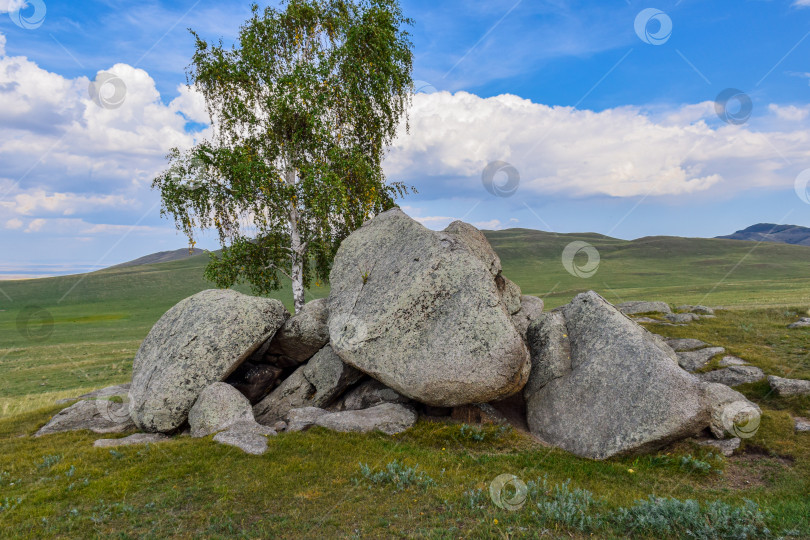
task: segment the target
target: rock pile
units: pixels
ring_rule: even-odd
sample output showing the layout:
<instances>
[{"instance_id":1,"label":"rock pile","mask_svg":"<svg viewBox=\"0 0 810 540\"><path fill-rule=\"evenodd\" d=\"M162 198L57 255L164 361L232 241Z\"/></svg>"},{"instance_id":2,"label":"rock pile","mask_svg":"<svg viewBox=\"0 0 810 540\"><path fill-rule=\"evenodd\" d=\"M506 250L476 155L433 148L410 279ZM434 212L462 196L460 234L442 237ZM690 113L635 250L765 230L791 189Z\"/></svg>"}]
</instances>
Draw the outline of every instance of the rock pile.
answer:
<instances>
[{"instance_id":1,"label":"rock pile","mask_svg":"<svg viewBox=\"0 0 810 540\"><path fill-rule=\"evenodd\" d=\"M673 315L670 305L660 302L634 302L615 307L593 291L578 295L570 304L546 313L541 299L525 295L503 275L500 260L478 229L458 221L440 232L430 231L395 208L376 217L344 240L333 263L330 298L310 302L292 318L280 302L224 290L203 291L175 305L155 325L136 354L131 385L87 396L53 418L38 434L89 428L101 433L123 433L137 428L145 434L102 442L98 446L159 442L184 431L260 455L268 450L268 436L317 426L337 431L399 433L414 425L420 414L526 426L535 437L581 456L602 459L619 454L644 452L705 431L718 438L739 435L739 429L758 421L759 409L730 387L691 373L725 350L708 348L696 340L665 341L630 319L625 313ZM753 377L750 368L729 364L732 382ZM711 310L702 306L681 306L690 316L711 316ZM119 395L127 389L124 402L104 406L108 395Z\"/></svg>"}]
</instances>

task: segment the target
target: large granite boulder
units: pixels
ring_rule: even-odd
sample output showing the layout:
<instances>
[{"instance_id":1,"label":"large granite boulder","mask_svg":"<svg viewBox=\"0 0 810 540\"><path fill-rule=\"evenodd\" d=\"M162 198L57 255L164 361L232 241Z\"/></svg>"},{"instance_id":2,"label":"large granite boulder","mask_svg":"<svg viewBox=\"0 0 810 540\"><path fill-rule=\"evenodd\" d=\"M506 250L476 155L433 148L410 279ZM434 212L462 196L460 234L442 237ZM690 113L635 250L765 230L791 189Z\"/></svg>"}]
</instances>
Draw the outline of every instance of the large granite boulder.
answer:
<instances>
[{"instance_id":1,"label":"large granite boulder","mask_svg":"<svg viewBox=\"0 0 810 540\"><path fill-rule=\"evenodd\" d=\"M363 373L346 364L335 353L331 346L327 345L320 350L308 363L298 368L273 391L253 408L255 417L258 422L265 425L271 425L284 418L291 409L307 407L326 407L350 386L359 381Z\"/></svg>"},{"instance_id":2,"label":"large granite boulder","mask_svg":"<svg viewBox=\"0 0 810 540\"><path fill-rule=\"evenodd\" d=\"M223 381L252 353L274 335L290 315L279 300L247 296L231 290L206 290L182 301L169 310L154 326L142 344L133 362L132 400L131 415L137 426L146 432L173 432L185 422L189 411L203 389L215 382Z\"/></svg>"},{"instance_id":3,"label":"large granite boulder","mask_svg":"<svg viewBox=\"0 0 810 540\"><path fill-rule=\"evenodd\" d=\"M310 301L305 304L301 310L286 321L270 342L266 354L267 361L276 364L290 365L290 361L300 364L304 363L313 356L329 342L329 332L327 323L328 315L327 298Z\"/></svg>"},{"instance_id":4,"label":"large granite boulder","mask_svg":"<svg viewBox=\"0 0 810 540\"><path fill-rule=\"evenodd\" d=\"M351 410L336 412L330 412L323 409L312 407L291 410L288 414L288 431L300 431L316 425L338 432L356 432L365 433L377 431L392 435L406 430L414 425L418 417L417 413L409 406L393 403L385 403L363 410Z\"/></svg>"},{"instance_id":5,"label":"large granite boulder","mask_svg":"<svg viewBox=\"0 0 810 540\"><path fill-rule=\"evenodd\" d=\"M56 433L72 431L87 430L101 434L122 433L136 428L129 416L129 403L100 399L79 401L56 414L48 423L35 433L35 437Z\"/></svg>"},{"instance_id":6,"label":"large granite boulder","mask_svg":"<svg viewBox=\"0 0 810 540\"><path fill-rule=\"evenodd\" d=\"M455 222L442 232L432 232L396 208L376 216L344 240L335 259L330 277L329 328L332 347L343 360L404 395L428 405L448 407L495 400L520 391L527 380L530 366L526 345L509 317L520 310L520 290L501 275L500 261L482 234L470 225Z\"/></svg>"},{"instance_id":7,"label":"large granite boulder","mask_svg":"<svg viewBox=\"0 0 810 540\"><path fill-rule=\"evenodd\" d=\"M238 421L254 420L252 408L248 399L234 387L222 382L217 382L205 388L190 410L188 419L192 437L204 437L222 430Z\"/></svg>"},{"instance_id":8,"label":"large granite boulder","mask_svg":"<svg viewBox=\"0 0 810 540\"><path fill-rule=\"evenodd\" d=\"M704 396L704 385L694 376L682 370L673 351L666 343L631 320L593 291L579 295L569 304L544 316L529 329L533 366L530 380L525 389L528 423L531 432L547 442L581 456L602 459L618 454L640 452L656 448L678 439L696 434L708 425L709 417Z\"/></svg>"}]
</instances>

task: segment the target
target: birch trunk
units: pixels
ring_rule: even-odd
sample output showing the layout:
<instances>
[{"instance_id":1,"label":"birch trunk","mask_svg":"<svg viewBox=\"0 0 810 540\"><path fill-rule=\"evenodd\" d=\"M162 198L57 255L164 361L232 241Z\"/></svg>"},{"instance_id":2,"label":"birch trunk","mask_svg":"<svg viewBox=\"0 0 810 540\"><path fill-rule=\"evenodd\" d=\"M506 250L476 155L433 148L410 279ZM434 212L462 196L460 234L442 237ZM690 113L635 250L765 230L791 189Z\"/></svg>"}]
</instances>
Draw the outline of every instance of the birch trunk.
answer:
<instances>
[{"instance_id":1,"label":"birch trunk","mask_svg":"<svg viewBox=\"0 0 810 540\"><path fill-rule=\"evenodd\" d=\"M294 200L289 202L288 209L288 218L290 227L291 243L291 270L290 274L294 303L294 309L297 314L305 304L305 294L303 282L303 270L305 246L300 237L299 228L299 216L298 209ZM288 171L286 180L288 184L295 185L295 170Z\"/></svg>"}]
</instances>

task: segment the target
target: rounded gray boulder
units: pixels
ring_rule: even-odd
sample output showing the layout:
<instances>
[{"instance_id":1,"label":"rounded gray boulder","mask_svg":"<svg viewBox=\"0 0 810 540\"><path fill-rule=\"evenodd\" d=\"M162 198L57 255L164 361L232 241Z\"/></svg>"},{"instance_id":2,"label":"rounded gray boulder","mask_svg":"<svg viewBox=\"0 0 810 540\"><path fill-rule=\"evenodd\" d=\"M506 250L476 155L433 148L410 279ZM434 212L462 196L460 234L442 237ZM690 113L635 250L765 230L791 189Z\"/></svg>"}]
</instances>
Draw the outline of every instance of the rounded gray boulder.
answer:
<instances>
[{"instance_id":1,"label":"rounded gray boulder","mask_svg":"<svg viewBox=\"0 0 810 540\"><path fill-rule=\"evenodd\" d=\"M142 344L133 362L133 377L131 391L131 416L137 427L148 432L172 432L184 423L192 406L204 388L227 377L260 346L273 336L290 315L279 300L247 296L231 290L206 290L184 300L173 307L156 323Z\"/></svg>"},{"instance_id":2,"label":"rounded gray boulder","mask_svg":"<svg viewBox=\"0 0 810 540\"><path fill-rule=\"evenodd\" d=\"M189 422L192 437L204 437L222 430L238 421L254 419L252 408L250 403L246 397L234 387L226 383L218 382L205 388L189 412Z\"/></svg>"},{"instance_id":3,"label":"rounded gray boulder","mask_svg":"<svg viewBox=\"0 0 810 540\"><path fill-rule=\"evenodd\" d=\"M396 208L375 217L343 241L335 259L330 277L329 328L332 347L343 360L403 395L429 405L446 407L496 400L518 392L527 381L530 365L526 344L509 317L520 308L520 290L501 276L500 261L482 234L469 224L453 223L443 232L432 232Z\"/></svg>"}]
</instances>

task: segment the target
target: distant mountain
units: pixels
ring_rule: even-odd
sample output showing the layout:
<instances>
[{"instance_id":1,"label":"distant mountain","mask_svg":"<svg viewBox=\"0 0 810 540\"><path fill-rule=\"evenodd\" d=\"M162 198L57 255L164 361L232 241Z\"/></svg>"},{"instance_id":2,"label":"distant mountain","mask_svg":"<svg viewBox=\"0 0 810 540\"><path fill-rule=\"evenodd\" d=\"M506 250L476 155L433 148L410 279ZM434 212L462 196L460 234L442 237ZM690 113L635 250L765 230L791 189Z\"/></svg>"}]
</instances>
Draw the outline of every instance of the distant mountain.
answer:
<instances>
[{"instance_id":1,"label":"distant mountain","mask_svg":"<svg viewBox=\"0 0 810 540\"><path fill-rule=\"evenodd\" d=\"M726 236L720 236L716 238L764 242L771 242L797 245L810 246L810 228L793 225L778 225L774 224L760 223Z\"/></svg>"},{"instance_id":2,"label":"distant mountain","mask_svg":"<svg viewBox=\"0 0 810 540\"><path fill-rule=\"evenodd\" d=\"M159 252L144 256L131 261L112 266L111 268L120 268L162 263L180 260L205 253L205 250L195 248L193 249L184 248L172 251L167 251Z\"/></svg>"}]
</instances>

